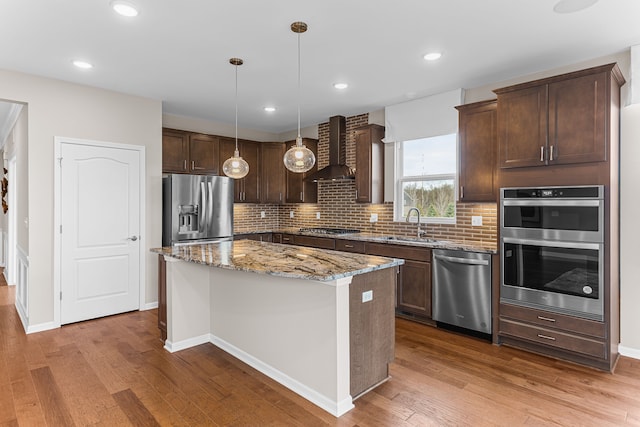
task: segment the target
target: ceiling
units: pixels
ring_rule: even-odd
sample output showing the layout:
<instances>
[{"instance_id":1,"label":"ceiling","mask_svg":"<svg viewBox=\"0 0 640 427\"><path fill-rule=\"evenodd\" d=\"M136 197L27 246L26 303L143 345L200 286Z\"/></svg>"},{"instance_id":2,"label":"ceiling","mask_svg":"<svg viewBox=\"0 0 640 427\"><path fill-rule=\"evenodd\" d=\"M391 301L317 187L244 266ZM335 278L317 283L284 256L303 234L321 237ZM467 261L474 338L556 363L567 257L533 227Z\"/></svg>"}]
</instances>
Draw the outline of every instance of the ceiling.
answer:
<instances>
[{"instance_id":1,"label":"ceiling","mask_svg":"<svg viewBox=\"0 0 640 427\"><path fill-rule=\"evenodd\" d=\"M126 18L114 13L107 0L0 0L0 67L160 100L165 113L229 123L234 123L234 67L228 63L230 57L241 57L245 64L238 68L238 126L277 134L297 127L297 108L300 101L302 127L323 122L333 115L352 115L377 110L385 106L457 88L471 88L603 56L618 53L640 43L640 0L601 0L585 10L569 14L554 13L555 0L376 0L268 0L132 0L141 12L136 18ZM301 36L301 91L298 99L297 82L297 35L290 30L290 23L300 20L306 22L310 29ZM80 71L71 64L76 58L91 62L95 68ZM441 50L442 58L433 62L423 60L424 53ZM348 82L349 88L339 91L331 87L334 82ZM265 113L262 107L274 105L277 112Z\"/></svg>"}]
</instances>

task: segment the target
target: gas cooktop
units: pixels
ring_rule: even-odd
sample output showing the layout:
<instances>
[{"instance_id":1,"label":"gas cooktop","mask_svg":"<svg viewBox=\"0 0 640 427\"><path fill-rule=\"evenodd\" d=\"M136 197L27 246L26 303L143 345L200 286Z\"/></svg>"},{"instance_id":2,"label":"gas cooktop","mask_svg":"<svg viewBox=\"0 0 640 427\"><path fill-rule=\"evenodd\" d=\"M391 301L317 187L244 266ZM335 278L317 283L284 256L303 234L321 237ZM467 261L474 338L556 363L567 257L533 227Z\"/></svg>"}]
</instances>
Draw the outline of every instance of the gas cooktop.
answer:
<instances>
[{"instance_id":1,"label":"gas cooktop","mask_svg":"<svg viewBox=\"0 0 640 427\"><path fill-rule=\"evenodd\" d=\"M359 233L361 230L353 229L332 228L316 227L310 228L300 228L300 232L312 233L321 234L346 234Z\"/></svg>"}]
</instances>

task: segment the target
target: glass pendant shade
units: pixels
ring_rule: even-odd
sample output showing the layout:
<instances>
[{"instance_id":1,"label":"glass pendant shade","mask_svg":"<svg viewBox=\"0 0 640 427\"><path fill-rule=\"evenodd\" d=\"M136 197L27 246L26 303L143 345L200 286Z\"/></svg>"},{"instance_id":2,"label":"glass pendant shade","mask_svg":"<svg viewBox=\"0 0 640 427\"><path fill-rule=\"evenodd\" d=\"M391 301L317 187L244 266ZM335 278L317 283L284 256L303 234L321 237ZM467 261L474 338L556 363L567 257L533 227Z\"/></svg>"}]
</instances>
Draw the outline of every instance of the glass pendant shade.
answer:
<instances>
[{"instance_id":1,"label":"glass pendant shade","mask_svg":"<svg viewBox=\"0 0 640 427\"><path fill-rule=\"evenodd\" d=\"M296 173L303 173L308 171L313 168L316 159L314 154L312 151L302 144L302 140L300 137L296 139L296 144L289 149L284 155L283 159L285 167L290 171Z\"/></svg>"},{"instance_id":2,"label":"glass pendant shade","mask_svg":"<svg viewBox=\"0 0 640 427\"><path fill-rule=\"evenodd\" d=\"M237 90L238 86L237 67L243 64L243 60L239 58L232 58L228 61L235 66L235 148L234 155L223 162L223 173L227 176L234 179L240 179L245 177L249 171L249 164L239 155L238 144L238 99Z\"/></svg>"},{"instance_id":3,"label":"glass pendant shade","mask_svg":"<svg viewBox=\"0 0 640 427\"><path fill-rule=\"evenodd\" d=\"M300 134L300 34L307 31L307 24L303 22L295 22L291 24L291 30L298 35L298 127L297 125L298 134L295 145L290 148L284 155L283 160L285 167L290 171L296 173L303 173L308 171L313 168L316 160L314 153L303 144Z\"/></svg>"},{"instance_id":4,"label":"glass pendant shade","mask_svg":"<svg viewBox=\"0 0 640 427\"><path fill-rule=\"evenodd\" d=\"M239 151L235 149L233 157L226 160L223 164L223 173L227 176L234 179L239 179L244 177L248 174L249 170L249 165L243 158L239 156Z\"/></svg>"}]
</instances>

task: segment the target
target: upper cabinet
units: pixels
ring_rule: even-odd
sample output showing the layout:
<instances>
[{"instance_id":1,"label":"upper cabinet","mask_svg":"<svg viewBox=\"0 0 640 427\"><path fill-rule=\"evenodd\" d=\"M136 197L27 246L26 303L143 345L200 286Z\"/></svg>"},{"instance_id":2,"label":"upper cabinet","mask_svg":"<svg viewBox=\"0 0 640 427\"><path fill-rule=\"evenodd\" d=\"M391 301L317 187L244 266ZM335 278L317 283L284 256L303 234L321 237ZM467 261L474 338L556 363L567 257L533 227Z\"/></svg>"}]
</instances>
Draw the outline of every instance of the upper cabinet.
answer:
<instances>
[{"instance_id":1,"label":"upper cabinet","mask_svg":"<svg viewBox=\"0 0 640 427\"><path fill-rule=\"evenodd\" d=\"M260 143L261 163L261 199L262 203L284 203L285 195L285 190L286 168L284 167L283 158L285 151L285 145L282 143Z\"/></svg>"},{"instance_id":2,"label":"upper cabinet","mask_svg":"<svg viewBox=\"0 0 640 427\"><path fill-rule=\"evenodd\" d=\"M286 170L286 203L317 203L317 183L303 180L308 176L317 171L317 160L316 162L313 168L307 172L303 173L296 173ZM313 152L317 159L317 149L318 141L315 139L303 138L303 144ZM289 141L285 143L285 150L291 147L296 141Z\"/></svg>"},{"instance_id":3,"label":"upper cabinet","mask_svg":"<svg viewBox=\"0 0 640 427\"><path fill-rule=\"evenodd\" d=\"M162 151L162 169L163 173L175 173L208 174L217 175L219 170L218 166L219 162L219 138L215 136L163 128Z\"/></svg>"},{"instance_id":4,"label":"upper cabinet","mask_svg":"<svg viewBox=\"0 0 640 427\"><path fill-rule=\"evenodd\" d=\"M249 173L243 178L234 180L234 190L235 194L234 199L235 202L255 203L260 203L260 167L259 163L260 155L260 144L256 142L243 140L238 140L239 155L249 164ZM222 170L222 166L225 160L233 156L235 149L235 140L230 138L221 138L220 143L220 156L219 169Z\"/></svg>"},{"instance_id":5,"label":"upper cabinet","mask_svg":"<svg viewBox=\"0 0 640 427\"><path fill-rule=\"evenodd\" d=\"M609 126L611 114L612 93L616 93L624 80L616 63L495 90L497 95L499 162L501 168L511 168L606 161L609 142Z\"/></svg>"},{"instance_id":6,"label":"upper cabinet","mask_svg":"<svg viewBox=\"0 0 640 427\"><path fill-rule=\"evenodd\" d=\"M356 158L355 184L356 188L356 202L376 204L383 203L384 193L384 150L382 139L384 136L384 127L375 124L372 124L355 129Z\"/></svg>"},{"instance_id":7,"label":"upper cabinet","mask_svg":"<svg viewBox=\"0 0 640 427\"><path fill-rule=\"evenodd\" d=\"M459 112L459 140L460 144L459 179L459 202L496 202L497 134L497 125L496 100L486 101L463 105L456 107Z\"/></svg>"}]
</instances>

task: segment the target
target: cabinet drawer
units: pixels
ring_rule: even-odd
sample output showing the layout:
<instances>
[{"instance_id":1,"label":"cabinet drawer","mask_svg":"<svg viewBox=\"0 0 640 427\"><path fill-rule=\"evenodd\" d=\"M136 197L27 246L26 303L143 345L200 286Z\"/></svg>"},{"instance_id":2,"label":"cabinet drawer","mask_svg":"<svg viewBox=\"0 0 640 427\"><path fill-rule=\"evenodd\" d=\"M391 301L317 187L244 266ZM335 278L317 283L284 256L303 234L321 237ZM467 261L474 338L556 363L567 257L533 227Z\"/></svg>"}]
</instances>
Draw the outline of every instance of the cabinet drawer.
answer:
<instances>
[{"instance_id":1,"label":"cabinet drawer","mask_svg":"<svg viewBox=\"0 0 640 427\"><path fill-rule=\"evenodd\" d=\"M556 328L564 331L582 334L604 339L606 336L606 329L604 323L586 319L583 319L571 316L553 313L548 311L532 309L530 308L500 303L500 316L535 324L547 328Z\"/></svg>"},{"instance_id":2,"label":"cabinet drawer","mask_svg":"<svg viewBox=\"0 0 640 427\"><path fill-rule=\"evenodd\" d=\"M365 242L361 241L356 241L336 239L335 244L335 249L340 251L351 252L361 253L365 253Z\"/></svg>"},{"instance_id":3,"label":"cabinet drawer","mask_svg":"<svg viewBox=\"0 0 640 427\"><path fill-rule=\"evenodd\" d=\"M604 342L594 340L540 327L525 324L500 318L499 334L522 339L544 345L603 359L607 358L606 347Z\"/></svg>"},{"instance_id":4,"label":"cabinet drawer","mask_svg":"<svg viewBox=\"0 0 640 427\"><path fill-rule=\"evenodd\" d=\"M431 249L397 245L380 243L369 243L367 246L367 254L397 258L409 259L413 260L431 262Z\"/></svg>"},{"instance_id":5,"label":"cabinet drawer","mask_svg":"<svg viewBox=\"0 0 640 427\"><path fill-rule=\"evenodd\" d=\"M305 246L324 249L335 249L335 243L334 239L330 238L317 237L309 236L304 236L294 235L292 243L296 245Z\"/></svg>"}]
</instances>

